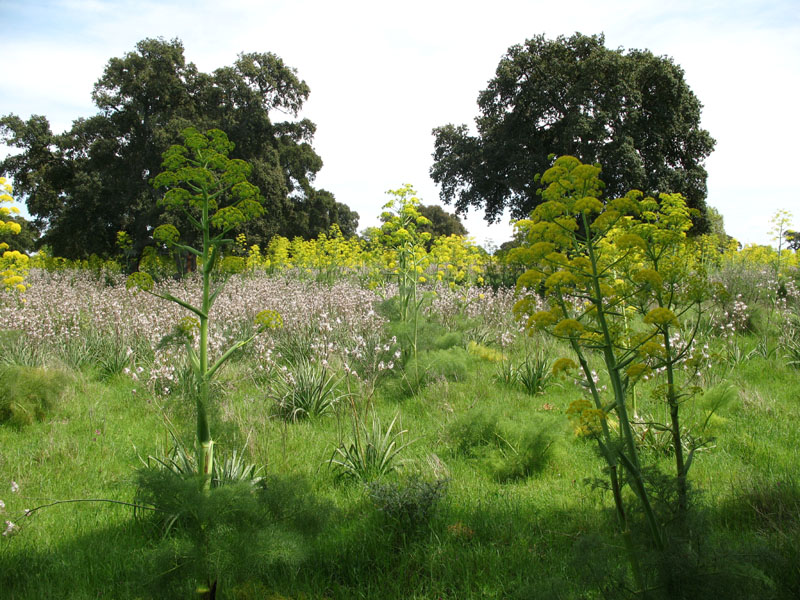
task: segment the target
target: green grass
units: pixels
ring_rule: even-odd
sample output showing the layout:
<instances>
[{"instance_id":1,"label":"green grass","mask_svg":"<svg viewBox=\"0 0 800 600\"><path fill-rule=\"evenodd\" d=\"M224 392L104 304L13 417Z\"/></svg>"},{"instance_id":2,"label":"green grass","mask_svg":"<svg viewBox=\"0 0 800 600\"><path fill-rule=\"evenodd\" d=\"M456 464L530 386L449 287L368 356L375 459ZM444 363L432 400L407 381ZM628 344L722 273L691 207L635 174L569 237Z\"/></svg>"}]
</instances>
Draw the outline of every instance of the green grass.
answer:
<instances>
[{"instance_id":1,"label":"green grass","mask_svg":"<svg viewBox=\"0 0 800 600\"><path fill-rule=\"evenodd\" d=\"M627 568L616 532L611 495L586 483L604 477L593 441L575 437L564 411L581 393L571 382L553 381L541 396L494 383L495 365L473 356L458 355L458 377L434 377L414 395L387 379L377 390L372 405L384 425L399 414L397 425L415 442L402 451L403 468L383 480L399 491L410 482L448 480L437 507L407 531L389 524L364 484L338 480L328 463L335 448L352 435L347 401L313 420L291 422L273 417L268 391L252 382L248 360L234 361L221 376L212 429L219 454L242 451L247 462L263 465L267 483L251 528L214 530L219 552L203 557L212 568L223 568L218 598L396 598L400 599L539 598L629 598ZM164 415L189 446L194 435L191 403L174 398L160 405L132 380L85 365L70 372L66 392L43 416L20 427L0 424L0 494L8 517L23 528L14 536L0 538L0 588L8 599L61 598L196 598L196 548L188 528L164 538L125 505L95 502L59 504L18 519L22 510L64 499L133 500L139 459L170 443ZM640 516L633 512L634 536L656 598L795 598L800 590L800 475L796 458L800 440L800 371L782 365L778 358L745 360L723 376L737 396L709 420L713 444L696 456L689 478L695 495L690 530L674 533L670 552L659 557L645 547ZM547 458L529 470L509 462L503 439L521 449L530 426L547 434ZM672 456L653 448L642 453L645 461L670 473ZM642 383L638 392L641 411L660 416L663 412ZM464 424L480 413L486 435L473 435ZM704 419L703 407L683 406L687 423ZM17 494L9 492L12 479L21 487ZM671 581L658 574L677 573Z\"/></svg>"}]
</instances>

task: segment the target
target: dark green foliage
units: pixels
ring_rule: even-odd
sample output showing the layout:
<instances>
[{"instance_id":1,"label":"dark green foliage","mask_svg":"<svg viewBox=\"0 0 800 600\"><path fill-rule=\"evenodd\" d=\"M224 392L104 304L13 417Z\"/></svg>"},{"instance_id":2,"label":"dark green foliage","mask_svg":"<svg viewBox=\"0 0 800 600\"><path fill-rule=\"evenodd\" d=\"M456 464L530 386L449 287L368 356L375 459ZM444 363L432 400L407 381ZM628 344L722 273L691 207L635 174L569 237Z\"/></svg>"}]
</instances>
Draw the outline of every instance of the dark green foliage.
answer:
<instances>
[{"instance_id":1,"label":"dark green foliage","mask_svg":"<svg viewBox=\"0 0 800 600\"><path fill-rule=\"evenodd\" d=\"M5 243L14 249L30 255L35 249L37 242L40 236L40 230L30 221L21 216L11 214L3 217L4 222L13 222L20 225L21 231L17 234L13 234L9 232L0 233L0 243Z\"/></svg>"},{"instance_id":2,"label":"dark green foliage","mask_svg":"<svg viewBox=\"0 0 800 600\"><path fill-rule=\"evenodd\" d=\"M67 388L71 378L62 371L35 367L10 365L0 367L0 424L6 423L16 427L21 427L37 421L43 421L57 404Z\"/></svg>"},{"instance_id":3,"label":"dark green foliage","mask_svg":"<svg viewBox=\"0 0 800 600\"><path fill-rule=\"evenodd\" d=\"M445 431L444 438L454 453L466 456L474 456L478 448L496 444L498 440L499 432L498 415L485 409L476 409L465 413L459 416L448 425Z\"/></svg>"},{"instance_id":4,"label":"dark green foliage","mask_svg":"<svg viewBox=\"0 0 800 600\"><path fill-rule=\"evenodd\" d=\"M447 212L441 207L437 205L419 205L419 212L432 222L429 224L422 224L419 228L419 232L426 232L431 234L431 239L425 243L427 249L431 248L435 239L439 237L447 237L452 235L467 236L468 232L458 216Z\"/></svg>"},{"instance_id":5,"label":"dark green foliage","mask_svg":"<svg viewBox=\"0 0 800 600\"><path fill-rule=\"evenodd\" d=\"M790 230L785 232L785 237L787 244L787 248L796 251L800 250L800 232Z\"/></svg>"},{"instance_id":6,"label":"dark green foliage","mask_svg":"<svg viewBox=\"0 0 800 600\"><path fill-rule=\"evenodd\" d=\"M271 568L301 561L312 538L326 522L330 509L316 499L306 482L297 478L275 477L262 480L256 485L246 479L212 487L210 491L203 491L200 478L194 474L183 476L166 469L143 469L138 472L138 501L159 508L152 513L158 524L162 514L180 515L166 536L159 532L160 540L148 554L152 563L151 584L157 597L191 597L204 586L211 587L213 583L229 597L235 586L244 582L264 578Z\"/></svg>"},{"instance_id":7,"label":"dark green foliage","mask_svg":"<svg viewBox=\"0 0 800 600\"><path fill-rule=\"evenodd\" d=\"M371 482L368 487L370 497L376 508L380 511L393 531L404 535L413 533L429 523L446 491L448 482L442 478L431 481L424 480L417 477L411 477L404 481L398 482Z\"/></svg>"},{"instance_id":8,"label":"dark green foliage","mask_svg":"<svg viewBox=\"0 0 800 600\"><path fill-rule=\"evenodd\" d=\"M508 482L527 478L541 472L547 465L551 457L551 451L554 441L551 435L538 424L532 424L518 431L512 431L502 437L498 436L500 441L497 451L489 458L489 467L492 474L499 482Z\"/></svg>"},{"instance_id":9,"label":"dark green foliage","mask_svg":"<svg viewBox=\"0 0 800 600\"><path fill-rule=\"evenodd\" d=\"M267 215L242 227L250 243L265 244L273 234L313 237L337 222L346 236L354 234L359 216L334 199L330 192L313 188L311 182L323 163L311 145L316 126L308 120L273 122L270 114L277 110L296 117L309 95L308 85L297 77L296 71L272 53L241 53L233 65L204 74L184 58L184 48L180 40L145 39L123 57L110 59L91 96L100 112L91 118L76 120L70 130L62 134L52 133L47 117L36 115L25 121L14 114L0 118L0 132L5 143L23 151L0 162L0 173L13 177L17 193L24 197L37 226L48 226L41 241L51 246L56 255L71 258L114 255L117 231L124 230L132 237L135 256L151 241L151 228L164 221L156 201L161 195L148 181L161 170L161 155L190 124L203 130L218 128L226 131L236 146L231 158L242 159L253 165L252 181L265 195Z\"/></svg>"},{"instance_id":10,"label":"dark green foliage","mask_svg":"<svg viewBox=\"0 0 800 600\"><path fill-rule=\"evenodd\" d=\"M741 478L733 482L734 495L719 506L714 519L726 529L730 538L729 543L741 540L742 532L747 532L750 542L747 553L739 556L720 552L722 561L728 560L722 573L732 573L743 590L753 590L750 597L759 597L758 592L768 586L773 598L796 598L800 592L800 486L795 474L780 475L773 473L762 473L753 477Z\"/></svg>"},{"instance_id":11,"label":"dark green foliage","mask_svg":"<svg viewBox=\"0 0 800 600\"><path fill-rule=\"evenodd\" d=\"M550 154L575 156L585 163L602 163L607 198L618 197L634 187L648 193L681 192L687 199L689 206L705 213L706 172L702 164L714 147L714 140L700 126L701 105L684 80L683 70L668 57L657 57L648 51L605 48L604 37L577 34L548 41L542 34L510 48L498 66L495 76L480 94L476 137L470 134L467 125L448 125L434 129L435 147L431 177L441 186L441 201L454 204L458 213L473 207L485 208L487 222L497 221L507 207L513 218L525 218L541 200L536 193L536 177L551 166ZM695 231L704 232L709 226L703 215L695 221Z\"/></svg>"},{"instance_id":12,"label":"dark green foliage","mask_svg":"<svg viewBox=\"0 0 800 600\"><path fill-rule=\"evenodd\" d=\"M738 488L737 501L725 511L725 517L731 521L731 525L738 526L747 525L762 531L787 531L792 529L800 531L800 487L796 478L789 477L781 478L761 476L754 480L739 482Z\"/></svg>"},{"instance_id":13,"label":"dark green foliage","mask_svg":"<svg viewBox=\"0 0 800 600\"><path fill-rule=\"evenodd\" d=\"M502 245L495 253L496 261L492 261L487 264L485 276L486 284L496 290L500 288L509 288L515 286L519 277L525 270L525 266L521 262L513 260L509 258L509 250L520 245L515 242L511 248L504 248L508 242Z\"/></svg>"}]
</instances>

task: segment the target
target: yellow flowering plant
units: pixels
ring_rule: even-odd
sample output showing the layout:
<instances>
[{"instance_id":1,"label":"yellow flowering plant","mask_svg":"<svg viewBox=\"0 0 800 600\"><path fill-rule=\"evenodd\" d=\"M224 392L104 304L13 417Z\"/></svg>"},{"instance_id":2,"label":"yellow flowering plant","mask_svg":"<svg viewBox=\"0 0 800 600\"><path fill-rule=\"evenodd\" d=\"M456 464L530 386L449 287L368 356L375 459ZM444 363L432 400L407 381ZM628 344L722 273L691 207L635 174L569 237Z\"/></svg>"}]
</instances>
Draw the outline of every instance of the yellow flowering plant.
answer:
<instances>
[{"instance_id":1,"label":"yellow flowering plant","mask_svg":"<svg viewBox=\"0 0 800 600\"><path fill-rule=\"evenodd\" d=\"M527 266L517 283L521 297L514 309L529 329L544 330L570 344L578 364L564 360L555 362L559 373L577 365L583 373L590 399L574 405L570 414L580 431L595 438L608 467L620 527L626 543L635 580L642 584L628 525L627 513L623 501L619 468L623 469L645 515L654 546L664 548L662 528L652 508L627 403L632 385L653 369L666 370L668 382L664 396L670 408L680 511L686 509L686 473L691 460L684 460L678 409L682 397L675 380L676 364L685 359L689 344L676 345L672 339L687 311L696 309L698 316L703 289L692 278L691 252L687 251L686 233L691 225L690 211L680 195L663 194L656 200L634 190L623 197L603 202L599 166L587 165L569 156L559 158L541 178L543 202L531 213L530 218L516 223L526 242L514 251L514 258ZM589 365L589 354L601 355L610 386L610 396L600 387ZM536 312L534 294L544 293L550 309ZM610 429L608 416L613 413L618 421L618 430ZM640 315L636 326L628 326L628 318Z\"/></svg>"},{"instance_id":2,"label":"yellow flowering plant","mask_svg":"<svg viewBox=\"0 0 800 600\"><path fill-rule=\"evenodd\" d=\"M437 281L449 284L468 286L473 285L484 285L484 274L489 257L472 239L452 234L454 235L438 237L434 240L429 253L429 263Z\"/></svg>"},{"instance_id":3,"label":"yellow flowering plant","mask_svg":"<svg viewBox=\"0 0 800 600\"><path fill-rule=\"evenodd\" d=\"M394 197L383 208L381 233L380 240L386 250L386 264L391 276L395 276L398 283L398 293L402 322L411 325L411 332L404 353L406 358L417 359L417 341L419 322L419 317L424 299L419 293L420 278L427 268L429 259L425 244L431 237L429 233L418 230L418 226L429 224L431 222L418 211L420 201L411 185L407 184L400 188L386 192Z\"/></svg>"},{"instance_id":4,"label":"yellow flowering plant","mask_svg":"<svg viewBox=\"0 0 800 600\"><path fill-rule=\"evenodd\" d=\"M22 294L26 288L24 280L29 267L29 257L17 250L12 250L7 243L0 243L0 274L3 286L6 290ZM12 188L5 177L0 177L0 233L16 235L20 233L22 226L12 220L4 220L13 214L19 214L19 208L13 205Z\"/></svg>"}]
</instances>

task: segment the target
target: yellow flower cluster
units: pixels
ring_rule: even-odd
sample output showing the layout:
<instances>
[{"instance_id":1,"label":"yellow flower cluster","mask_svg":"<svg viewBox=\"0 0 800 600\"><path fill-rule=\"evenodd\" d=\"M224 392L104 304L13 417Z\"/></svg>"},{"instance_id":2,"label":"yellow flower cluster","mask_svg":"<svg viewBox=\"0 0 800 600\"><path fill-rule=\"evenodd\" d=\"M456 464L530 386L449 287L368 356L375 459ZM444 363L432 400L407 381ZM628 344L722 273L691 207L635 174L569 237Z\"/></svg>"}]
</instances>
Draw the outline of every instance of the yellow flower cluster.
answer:
<instances>
[{"instance_id":1,"label":"yellow flower cluster","mask_svg":"<svg viewBox=\"0 0 800 600\"><path fill-rule=\"evenodd\" d=\"M478 343L474 341L470 341L467 347L467 351L471 354L480 358L485 361L497 363L506 360L506 356L501 352L497 350Z\"/></svg>"},{"instance_id":2,"label":"yellow flower cluster","mask_svg":"<svg viewBox=\"0 0 800 600\"><path fill-rule=\"evenodd\" d=\"M396 276L401 263L411 262L418 283L424 283L434 280L451 286L483 285L485 273L491 257L469 238L455 235L437 238L428 251L423 243L408 244L409 238L399 230L410 232L409 228L387 228L389 233L375 232L372 242L357 237L345 238L337 225L333 225L327 234L322 232L316 239L306 240L298 237L292 240L278 235L271 239L265 251L258 245L246 246L246 239L242 234L236 239L237 248L243 256L241 262L223 261L221 265L222 270L257 272L265 271L270 273L293 270L310 277L330 281L350 275L367 276L375 285L383 281L387 273Z\"/></svg>"},{"instance_id":3,"label":"yellow flower cluster","mask_svg":"<svg viewBox=\"0 0 800 600\"><path fill-rule=\"evenodd\" d=\"M283 327L283 318L276 310L263 310L256 315L255 319L255 323L263 329L279 329Z\"/></svg>"},{"instance_id":4,"label":"yellow flower cluster","mask_svg":"<svg viewBox=\"0 0 800 600\"><path fill-rule=\"evenodd\" d=\"M586 398L581 398L572 402L569 406L566 412L567 417L573 425L576 436L589 436L599 434L603 423L608 418L605 412L594 407Z\"/></svg>"},{"instance_id":5,"label":"yellow flower cluster","mask_svg":"<svg viewBox=\"0 0 800 600\"><path fill-rule=\"evenodd\" d=\"M24 279L29 267L29 260L28 256L16 250L11 250L8 244L0 242L0 275L4 289L21 293L25 291ZM16 235L22 230L20 224L12 220L6 220L11 214L19 214L19 208L13 205L12 188L5 177L0 177L0 233ZM4 204L11 204L11 206L4 206Z\"/></svg>"}]
</instances>

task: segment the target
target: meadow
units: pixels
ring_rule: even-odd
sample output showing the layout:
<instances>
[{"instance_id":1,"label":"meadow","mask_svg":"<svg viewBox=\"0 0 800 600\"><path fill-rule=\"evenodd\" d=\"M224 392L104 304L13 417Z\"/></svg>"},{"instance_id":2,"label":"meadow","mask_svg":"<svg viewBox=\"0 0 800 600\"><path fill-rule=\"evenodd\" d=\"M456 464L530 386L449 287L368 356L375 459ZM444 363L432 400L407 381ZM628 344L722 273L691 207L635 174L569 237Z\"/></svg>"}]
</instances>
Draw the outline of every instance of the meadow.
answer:
<instances>
[{"instance_id":1,"label":"meadow","mask_svg":"<svg viewBox=\"0 0 800 600\"><path fill-rule=\"evenodd\" d=\"M681 404L685 436L697 447L689 478L689 511L678 527L674 507L673 456L657 372L636 384L630 416L657 516L666 533L666 549L656 551L648 542L646 517L630 501L630 525L646 589L634 587L615 516L614 502L593 436L569 411L589 383L577 374L552 373L557 359L571 354L567 341L525 327L512 310L518 297L513 288L447 284L432 277L418 286L420 313L414 327L415 353L409 352L409 323L402 318L401 290L391 277L378 285L357 268L333 276L300 268L229 274L211 314L210 354L253 332L255 315L266 309L279 313L282 325L264 331L223 365L212 385L210 418L219 467L210 493L201 494L193 480L196 384L180 336L185 309L125 286L125 278L108 269L31 269L24 298L4 295L0 312L2 335L0 491L6 524L0 543L0 588L8 598L420 598L710 598L795 598L800 592L800 484L797 477L800 405L800 298L791 267L778 276L772 265L731 255L708 273L716 292L705 301L701 326L681 375L696 391ZM196 276L158 281L156 289L191 299L201 295L202 281ZM598 390L610 384L600 359L592 356Z\"/></svg>"},{"instance_id":2,"label":"meadow","mask_svg":"<svg viewBox=\"0 0 800 600\"><path fill-rule=\"evenodd\" d=\"M186 147L171 147L155 185L171 187L164 202L184 208L201 241L191 247L171 223L153 229L154 246L130 266L128 256L70 264L43 254L6 268L6 291L0 299L0 481L4 481L0 584L10 598L709 598L794 598L800 591L797 455L800 378L800 293L796 251L738 248L720 236L689 237L693 215L679 194L646 197L638 191L601 203L599 167L561 156L541 178L543 202L517 224L517 246L494 258L459 236L432 238L411 185L395 190L373 239L345 239L335 228L313 241L273 239L266 252L229 233L263 211L242 165L225 157L230 147L223 132L186 130ZM237 202L221 208L215 199L230 189Z\"/></svg>"}]
</instances>

